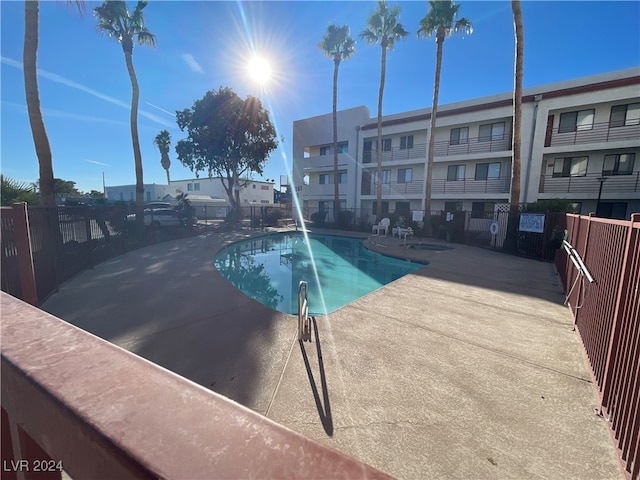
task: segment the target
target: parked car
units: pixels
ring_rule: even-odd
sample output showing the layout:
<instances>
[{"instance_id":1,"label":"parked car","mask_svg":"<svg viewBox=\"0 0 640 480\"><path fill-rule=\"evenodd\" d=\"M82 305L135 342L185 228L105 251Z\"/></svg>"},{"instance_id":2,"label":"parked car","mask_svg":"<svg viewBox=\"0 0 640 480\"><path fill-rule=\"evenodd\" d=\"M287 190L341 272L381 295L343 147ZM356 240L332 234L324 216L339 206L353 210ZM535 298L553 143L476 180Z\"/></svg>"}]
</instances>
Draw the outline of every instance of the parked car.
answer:
<instances>
[{"instance_id":1,"label":"parked car","mask_svg":"<svg viewBox=\"0 0 640 480\"><path fill-rule=\"evenodd\" d=\"M166 227L176 227L182 225L182 223L175 210L168 208L164 208L162 209L145 209L143 220L145 225L153 228ZM131 214L127 216L127 221L134 222L135 220L135 214Z\"/></svg>"},{"instance_id":2,"label":"parked car","mask_svg":"<svg viewBox=\"0 0 640 480\"><path fill-rule=\"evenodd\" d=\"M146 210L170 209L175 209L175 205L172 204L168 202L155 201L153 202L149 202L145 203L144 208Z\"/></svg>"}]
</instances>

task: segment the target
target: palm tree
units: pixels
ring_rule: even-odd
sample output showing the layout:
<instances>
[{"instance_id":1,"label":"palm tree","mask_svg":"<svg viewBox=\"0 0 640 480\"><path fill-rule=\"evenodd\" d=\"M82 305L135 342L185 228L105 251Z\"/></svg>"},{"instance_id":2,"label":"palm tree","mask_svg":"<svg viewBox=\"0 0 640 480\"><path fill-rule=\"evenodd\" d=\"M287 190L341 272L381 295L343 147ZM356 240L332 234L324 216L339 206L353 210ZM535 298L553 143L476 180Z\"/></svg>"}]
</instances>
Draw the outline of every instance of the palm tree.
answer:
<instances>
[{"instance_id":1,"label":"palm tree","mask_svg":"<svg viewBox=\"0 0 640 480\"><path fill-rule=\"evenodd\" d=\"M513 104L512 160L511 190L510 201L510 209L508 225L504 246L508 250L515 251L517 247L517 227L520 197L521 143L522 101L523 64L524 44L524 36L521 5L519 0L511 0L512 11L514 23L515 43L514 89Z\"/></svg>"},{"instance_id":2,"label":"palm tree","mask_svg":"<svg viewBox=\"0 0 640 480\"><path fill-rule=\"evenodd\" d=\"M137 120L139 96L139 88L132 60L134 37L140 45L155 45L155 36L145 27L142 10L147 6L148 1L138 1L135 9L131 14L128 10L124 0L109 0L94 9L94 14L98 22L97 27L98 32L106 35L120 43L122 47L132 87L132 98L130 118L136 177L136 220L141 224L143 220L142 211L143 213L144 190L142 161L138 133Z\"/></svg>"},{"instance_id":3,"label":"palm tree","mask_svg":"<svg viewBox=\"0 0 640 480\"><path fill-rule=\"evenodd\" d=\"M51 149L44 123L40 105L39 89L37 75L37 52L39 44L39 0L25 0L25 32L23 50L23 70L26 100L29 120L39 165L39 178L42 202L46 205L55 205L54 181ZM76 1L79 10L81 10L83 1Z\"/></svg>"},{"instance_id":4,"label":"palm tree","mask_svg":"<svg viewBox=\"0 0 640 480\"><path fill-rule=\"evenodd\" d=\"M337 125L337 86L339 65L343 59L349 59L355 51L355 41L350 35L350 30L347 24L340 27L330 24L327 28L327 32L318 46L326 56L333 59L334 63L333 86L333 145L334 167L334 221L337 221L338 214L340 206L338 176Z\"/></svg>"},{"instance_id":5,"label":"palm tree","mask_svg":"<svg viewBox=\"0 0 640 480\"><path fill-rule=\"evenodd\" d=\"M171 164L169 156L169 152L171 144L171 138L170 133L166 130L161 130L159 134L154 138L154 143L158 148L161 154L161 163L162 167L166 170L168 184L170 184L170 178L169 169Z\"/></svg>"},{"instance_id":6,"label":"palm tree","mask_svg":"<svg viewBox=\"0 0 640 480\"><path fill-rule=\"evenodd\" d=\"M453 0L430 0L428 3L430 8L426 16L420 20L420 27L417 33L419 37L432 37L435 33L437 48L434 88L430 126L427 165L427 172L425 202L425 226L429 235L431 231L431 199L434 146L434 136L437 112L443 47L445 39L453 33L472 33L472 24L467 18L456 19L460 6L454 4Z\"/></svg>"},{"instance_id":7,"label":"palm tree","mask_svg":"<svg viewBox=\"0 0 640 480\"><path fill-rule=\"evenodd\" d=\"M378 99L377 138L377 218L380 219L382 215L382 105L386 71L386 57L388 49L393 49L396 40L400 40L408 35L402 24L398 23L398 17L401 9L397 6L390 10L384 0L379 0L377 9L371 13L367 20L367 27L364 31L360 33L360 37L370 45L377 44L381 46L382 53L381 60L381 75Z\"/></svg>"}]
</instances>

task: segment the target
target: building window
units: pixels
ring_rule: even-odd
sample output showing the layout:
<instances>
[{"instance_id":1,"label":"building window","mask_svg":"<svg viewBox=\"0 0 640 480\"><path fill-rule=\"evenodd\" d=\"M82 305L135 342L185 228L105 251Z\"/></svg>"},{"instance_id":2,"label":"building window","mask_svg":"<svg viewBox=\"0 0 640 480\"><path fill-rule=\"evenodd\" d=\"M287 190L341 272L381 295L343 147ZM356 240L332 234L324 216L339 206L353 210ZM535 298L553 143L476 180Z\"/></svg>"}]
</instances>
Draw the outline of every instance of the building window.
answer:
<instances>
[{"instance_id":1,"label":"building window","mask_svg":"<svg viewBox=\"0 0 640 480\"><path fill-rule=\"evenodd\" d=\"M587 130L591 130L593 126L595 109L592 109L579 111L562 113L560 116L560 120L558 133L563 133Z\"/></svg>"},{"instance_id":2,"label":"building window","mask_svg":"<svg viewBox=\"0 0 640 480\"><path fill-rule=\"evenodd\" d=\"M469 131L468 127L457 128L451 129L450 134L450 145L468 144L468 131Z\"/></svg>"},{"instance_id":3,"label":"building window","mask_svg":"<svg viewBox=\"0 0 640 480\"><path fill-rule=\"evenodd\" d=\"M187 190L189 191L193 191L193 185L192 183L188 183L187 186Z\"/></svg>"},{"instance_id":4,"label":"building window","mask_svg":"<svg viewBox=\"0 0 640 480\"><path fill-rule=\"evenodd\" d=\"M347 182L347 172L346 170L344 171L339 171L338 174L338 183L341 184L346 184Z\"/></svg>"},{"instance_id":5,"label":"building window","mask_svg":"<svg viewBox=\"0 0 640 480\"><path fill-rule=\"evenodd\" d=\"M389 213L389 202L387 201L382 201L382 214L386 214ZM377 202L374 202L373 205L373 214L376 215L377 215Z\"/></svg>"},{"instance_id":6,"label":"building window","mask_svg":"<svg viewBox=\"0 0 640 480\"><path fill-rule=\"evenodd\" d=\"M400 168L402 169L398 169L397 178L397 182L400 183L411 183L412 179L412 168Z\"/></svg>"},{"instance_id":7,"label":"building window","mask_svg":"<svg viewBox=\"0 0 640 480\"><path fill-rule=\"evenodd\" d=\"M451 212L462 211L462 202L449 201L444 203L444 210L447 212Z\"/></svg>"},{"instance_id":8,"label":"building window","mask_svg":"<svg viewBox=\"0 0 640 480\"><path fill-rule=\"evenodd\" d=\"M410 216L410 202L398 201L395 204L395 213L405 216Z\"/></svg>"},{"instance_id":9,"label":"building window","mask_svg":"<svg viewBox=\"0 0 640 480\"><path fill-rule=\"evenodd\" d=\"M623 154L619 154L605 155L604 160L604 164L602 174L605 175L630 175L633 171L635 157L635 153L625 153Z\"/></svg>"},{"instance_id":10,"label":"building window","mask_svg":"<svg viewBox=\"0 0 640 480\"><path fill-rule=\"evenodd\" d=\"M412 149L413 147L413 142L414 138L412 134L408 136L402 136L400 140L400 148L401 150L408 149Z\"/></svg>"},{"instance_id":11,"label":"building window","mask_svg":"<svg viewBox=\"0 0 640 480\"><path fill-rule=\"evenodd\" d=\"M252 186L253 189L256 189L256 185L254 183Z\"/></svg>"},{"instance_id":12,"label":"building window","mask_svg":"<svg viewBox=\"0 0 640 480\"><path fill-rule=\"evenodd\" d=\"M610 127L616 127L634 125L640 124L640 103L633 104L614 106L611 108L610 123Z\"/></svg>"},{"instance_id":13,"label":"building window","mask_svg":"<svg viewBox=\"0 0 640 480\"><path fill-rule=\"evenodd\" d=\"M500 177L501 164L499 163L486 163L476 164L475 176L475 180L480 180L499 179Z\"/></svg>"},{"instance_id":14,"label":"building window","mask_svg":"<svg viewBox=\"0 0 640 480\"><path fill-rule=\"evenodd\" d=\"M372 155L372 141L368 140L364 141L363 148L363 163L371 163Z\"/></svg>"},{"instance_id":15,"label":"building window","mask_svg":"<svg viewBox=\"0 0 640 480\"><path fill-rule=\"evenodd\" d=\"M325 201L319 201L318 204L318 210L320 213L324 213L326 210Z\"/></svg>"},{"instance_id":16,"label":"building window","mask_svg":"<svg viewBox=\"0 0 640 480\"><path fill-rule=\"evenodd\" d=\"M472 207L471 218L489 219L493 219L494 216L495 202L472 202Z\"/></svg>"},{"instance_id":17,"label":"building window","mask_svg":"<svg viewBox=\"0 0 640 480\"><path fill-rule=\"evenodd\" d=\"M447 172L447 181L461 181L465 179L465 165L449 165Z\"/></svg>"},{"instance_id":18,"label":"building window","mask_svg":"<svg viewBox=\"0 0 640 480\"><path fill-rule=\"evenodd\" d=\"M337 149L338 153L348 153L348 142L337 143Z\"/></svg>"},{"instance_id":19,"label":"building window","mask_svg":"<svg viewBox=\"0 0 640 480\"><path fill-rule=\"evenodd\" d=\"M383 151L391 151L392 147L392 139L388 138L387 139L383 139Z\"/></svg>"},{"instance_id":20,"label":"building window","mask_svg":"<svg viewBox=\"0 0 640 480\"><path fill-rule=\"evenodd\" d=\"M554 178L563 177L585 176L587 171L588 157L568 157L566 158L556 158L554 161L553 176Z\"/></svg>"},{"instance_id":21,"label":"building window","mask_svg":"<svg viewBox=\"0 0 640 480\"><path fill-rule=\"evenodd\" d=\"M146 200L147 202L151 201L151 192L145 192L146 196Z\"/></svg>"},{"instance_id":22,"label":"building window","mask_svg":"<svg viewBox=\"0 0 640 480\"><path fill-rule=\"evenodd\" d=\"M325 156L330 154L330 147L328 146L323 146L321 147L320 148L320 156Z\"/></svg>"},{"instance_id":23,"label":"building window","mask_svg":"<svg viewBox=\"0 0 640 480\"><path fill-rule=\"evenodd\" d=\"M484 142L500 140L504 140L505 126L505 122L500 122L498 123L480 125L478 141L480 142Z\"/></svg>"},{"instance_id":24,"label":"building window","mask_svg":"<svg viewBox=\"0 0 640 480\"><path fill-rule=\"evenodd\" d=\"M200 189L200 183L194 183L194 189L195 191L199 191Z\"/></svg>"},{"instance_id":25,"label":"building window","mask_svg":"<svg viewBox=\"0 0 640 480\"><path fill-rule=\"evenodd\" d=\"M390 182L390 175L391 171L389 170L382 170L382 183L385 184L389 184ZM374 174L374 184L378 185L378 174L377 170L373 172Z\"/></svg>"},{"instance_id":26,"label":"building window","mask_svg":"<svg viewBox=\"0 0 640 480\"><path fill-rule=\"evenodd\" d=\"M330 184L330 175L328 174L320 174L319 177L319 183L322 184Z\"/></svg>"}]
</instances>

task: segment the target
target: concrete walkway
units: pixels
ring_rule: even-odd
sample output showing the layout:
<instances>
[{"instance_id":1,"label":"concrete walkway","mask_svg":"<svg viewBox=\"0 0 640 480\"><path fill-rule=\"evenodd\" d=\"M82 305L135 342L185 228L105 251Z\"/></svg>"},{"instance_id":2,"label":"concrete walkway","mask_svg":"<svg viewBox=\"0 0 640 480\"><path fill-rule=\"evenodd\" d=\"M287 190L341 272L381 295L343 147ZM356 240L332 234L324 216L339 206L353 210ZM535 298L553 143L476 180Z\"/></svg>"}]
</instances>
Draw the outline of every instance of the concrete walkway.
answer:
<instances>
[{"instance_id":1,"label":"concrete walkway","mask_svg":"<svg viewBox=\"0 0 640 480\"><path fill-rule=\"evenodd\" d=\"M552 265L466 246L429 241L433 250L404 249L399 239L389 239L386 246L368 246L389 255L426 261L430 264L314 322L312 342L298 344L295 317L275 312L240 293L216 272L211 259L221 246L256 233L207 235L155 245L106 262L72 280L46 302L43 309L237 401L293 429L332 446L400 479L456 478L622 479L605 422L594 414L599 401L569 312L562 304L564 298Z\"/></svg>"}]
</instances>

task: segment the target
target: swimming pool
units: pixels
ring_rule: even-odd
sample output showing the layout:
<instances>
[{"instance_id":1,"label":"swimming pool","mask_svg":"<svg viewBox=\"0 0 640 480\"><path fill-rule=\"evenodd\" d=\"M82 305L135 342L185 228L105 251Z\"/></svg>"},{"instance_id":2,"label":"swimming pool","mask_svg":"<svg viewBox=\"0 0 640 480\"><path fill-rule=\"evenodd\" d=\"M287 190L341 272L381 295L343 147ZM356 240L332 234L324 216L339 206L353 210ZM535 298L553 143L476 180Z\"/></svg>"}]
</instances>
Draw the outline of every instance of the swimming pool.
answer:
<instances>
[{"instance_id":1,"label":"swimming pool","mask_svg":"<svg viewBox=\"0 0 640 480\"><path fill-rule=\"evenodd\" d=\"M324 314L332 312L353 301L425 265L402 260L378 254L365 248L361 239L326 235L308 234L308 243L302 233L273 235L239 242L223 249L215 256L214 263L219 272L231 283L248 296L273 309L290 314L297 314L297 297L299 280L307 281L309 288L309 310L315 314ZM314 262L317 270L317 277L314 271Z\"/></svg>"}]
</instances>

